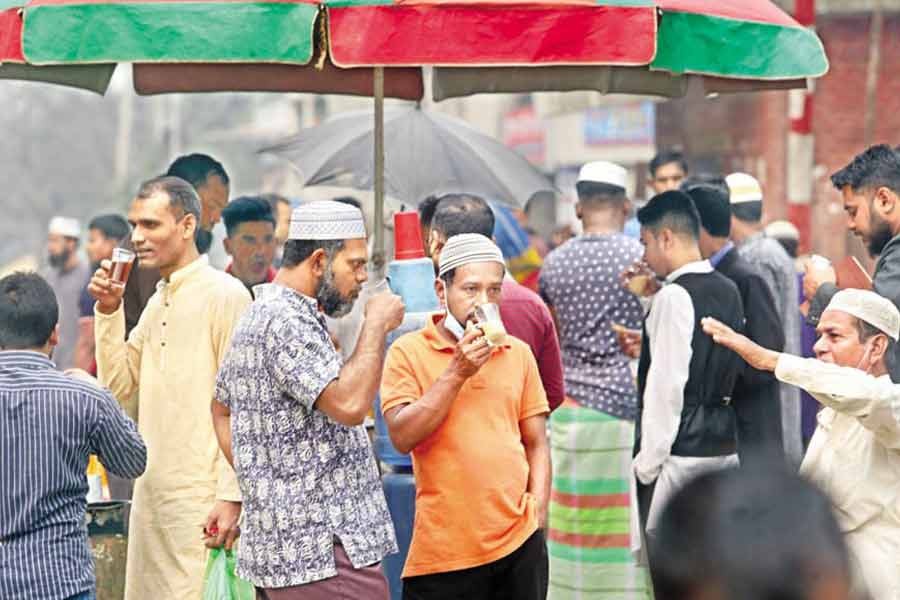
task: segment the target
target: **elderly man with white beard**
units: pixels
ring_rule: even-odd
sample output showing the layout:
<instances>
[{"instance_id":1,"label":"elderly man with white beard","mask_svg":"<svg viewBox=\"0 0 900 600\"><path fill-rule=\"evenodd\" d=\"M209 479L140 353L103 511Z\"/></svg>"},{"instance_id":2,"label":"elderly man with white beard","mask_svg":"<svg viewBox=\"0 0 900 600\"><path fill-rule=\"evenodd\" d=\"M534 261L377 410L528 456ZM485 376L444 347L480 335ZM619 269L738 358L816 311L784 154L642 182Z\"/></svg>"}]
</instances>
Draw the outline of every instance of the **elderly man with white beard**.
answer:
<instances>
[{"instance_id":1,"label":"elderly man with white beard","mask_svg":"<svg viewBox=\"0 0 900 600\"><path fill-rule=\"evenodd\" d=\"M900 312L892 302L871 291L848 289L835 294L822 315L817 328L819 338L814 348L816 359L809 359L765 349L712 318L703 319L703 328L717 342L737 352L755 369L773 371L778 379L806 390L826 407L818 414L818 426L801 467L801 473L817 483L830 495L850 551L858 597L889 600L900 598L900 437L900 386L892 384L884 359L900 336Z\"/></svg>"}]
</instances>

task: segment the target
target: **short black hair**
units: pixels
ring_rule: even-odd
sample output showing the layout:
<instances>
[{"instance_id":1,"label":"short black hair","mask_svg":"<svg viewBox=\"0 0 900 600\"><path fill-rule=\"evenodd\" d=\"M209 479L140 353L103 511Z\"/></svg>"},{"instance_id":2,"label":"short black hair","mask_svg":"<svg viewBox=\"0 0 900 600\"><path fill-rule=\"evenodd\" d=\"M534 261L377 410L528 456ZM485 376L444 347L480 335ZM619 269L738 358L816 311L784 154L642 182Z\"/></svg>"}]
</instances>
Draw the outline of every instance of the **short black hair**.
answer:
<instances>
[{"instance_id":1,"label":"short black hair","mask_svg":"<svg viewBox=\"0 0 900 600\"><path fill-rule=\"evenodd\" d=\"M199 153L179 156L168 168L166 175L178 177L188 182L195 187L202 186L210 175L218 175L224 184L229 184L230 180L222 164L208 155Z\"/></svg>"},{"instance_id":2,"label":"short black hair","mask_svg":"<svg viewBox=\"0 0 900 600\"><path fill-rule=\"evenodd\" d=\"M226 228L227 235L231 237L238 226L243 223L265 221L275 225L275 219L269 202L259 196L242 196L228 203L222 212L222 218Z\"/></svg>"},{"instance_id":3,"label":"short black hair","mask_svg":"<svg viewBox=\"0 0 900 600\"><path fill-rule=\"evenodd\" d=\"M731 228L730 190L724 178L719 175L699 174L688 178L682 183L681 188L693 201L698 212L703 229L713 237L729 237Z\"/></svg>"},{"instance_id":4,"label":"short black hair","mask_svg":"<svg viewBox=\"0 0 900 600\"><path fill-rule=\"evenodd\" d=\"M118 214L105 214L94 217L90 222L88 226L89 230L97 230L107 239L121 241L129 236L131 229L126 219Z\"/></svg>"},{"instance_id":5,"label":"short black hair","mask_svg":"<svg viewBox=\"0 0 900 600\"><path fill-rule=\"evenodd\" d=\"M495 224L495 217L488 203L481 197L469 194L448 194L441 197L431 223L431 228L440 233L448 239L456 235L471 233L483 235L488 238L492 238Z\"/></svg>"},{"instance_id":6,"label":"short black hair","mask_svg":"<svg viewBox=\"0 0 900 600\"><path fill-rule=\"evenodd\" d=\"M843 535L837 523L828 497L810 482L778 465L761 466L755 468L718 471L701 475L676 492L662 511L656 532L648 541L651 573L656 597L660 600L687 600L698 597L705 591L716 590L713 596L735 600L807 600L822 575L840 576L847 582L850 576L848 556Z\"/></svg>"},{"instance_id":7,"label":"short black hair","mask_svg":"<svg viewBox=\"0 0 900 600\"><path fill-rule=\"evenodd\" d=\"M441 196L435 195L430 195L420 202L417 208L420 224L423 227L430 227L437 207L441 200Z\"/></svg>"},{"instance_id":8,"label":"short black hair","mask_svg":"<svg viewBox=\"0 0 900 600\"><path fill-rule=\"evenodd\" d=\"M831 181L836 189L842 190L846 185L855 191L873 188L886 187L900 195L900 152L885 144L881 144L870 147L855 157L848 165L831 175Z\"/></svg>"},{"instance_id":9,"label":"short black hair","mask_svg":"<svg viewBox=\"0 0 900 600\"><path fill-rule=\"evenodd\" d=\"M317 249L322 248L325 252L329 259L333 257L345 247L345 240L304 240L288 239L284 246L282 260L282 266L286 268L293 268L307 260Z\"/></svg>"},{"instance_id":10,"label":"short black hair","mask_svg":"<svg viewBox=\"0 0 900 600\"><path fill-rule=\"evenodd\" d=\"M683 172L687 175L689 171L688 163L683 153L674 149L665 149L658 152L651 160L649 164L649 169L651 176L655 176L658 169L663 166L672 163L677 163L681 168Z\"/></svg>"},{"instance_id":11,"label":"short black hair","mask_svg":"<svg viewBox=\"0 0 900 600\"><path fill-rule=\"evenodd\" d=\"M606 183L590 181L580 181L575 184L579 202L585 204L613 204L620 205L624 203L627 198L625 189L619 186Z\"/></svg>"},{"instance_id":12,"label":"short black hair","mask_svg":"<svg viewBox=\"0 0 900 600\"><path fill-rule=\"evenodd\" d=\"M658 232L661 228L668 228L674 232L689 236L695 240L699 238L700 218L696 208L690 196L680 191L670 190L654 196L648 203L637 212L637 218L641 226Z\"/></svg>"},{"instance_id":13,"label":"short black hair","mask_svg":"<svg viewBox=\"0 0 900 600\"><path fill-rule=\"evenodd\" d=\"M194 186L186 180L172 176L161 176L146 181L142 183L136 195L136 199L145 200L158 193L165 193L169 199L169 205L178 220L187 214L192 214L198 220L198 228L201 214L201 205L199 196Z\"/></svg>"},{"instance_id":14,"label":"short black hair","mask_svg":"<svg viewBox=\"0 0 900 600\"><path fill-rule=\"evenodd\" d=\"M41 276L33 272L17 272L0 279L0 350L21 350L39 348L46 344L58 323L59 310L57 300L52 288Z\"/></svg>"},{"instance_id":15,"label":"short black hair","mask_svg":"<svg viewBox=\"0 0 900 600\"><path fill-rule=\"evenodd\" d=\"M333 199L333 201L355 207L356 208L362 211L362 203L356 198L352 196L341 196Z\"/></svg>"},{"instance_id":16,"label":"short black hair","mask_svg":"<svg viewBox=\"0 0 900 600\"><path fill-rule=\"evenodd\" d=\"M751 223L757 223L761 221L762 217L763 205L762 201L748 201L735 204L731 204L731 212L734 217L741 221Z\"/></svg>"}]
</instances>

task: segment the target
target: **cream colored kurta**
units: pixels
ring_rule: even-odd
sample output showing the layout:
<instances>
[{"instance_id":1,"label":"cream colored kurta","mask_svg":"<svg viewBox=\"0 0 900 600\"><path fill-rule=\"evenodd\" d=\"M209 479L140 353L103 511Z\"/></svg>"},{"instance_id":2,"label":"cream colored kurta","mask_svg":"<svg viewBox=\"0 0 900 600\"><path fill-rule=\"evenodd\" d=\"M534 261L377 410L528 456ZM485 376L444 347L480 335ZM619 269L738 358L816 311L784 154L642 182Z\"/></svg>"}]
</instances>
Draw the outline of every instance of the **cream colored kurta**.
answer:
<instances>
[{"instance_id":1,"label":"cream colored kurta","mask_svg":"<svg viewBox=\"0 0 900 600\"><path fill-rule=\"evenodd\" d=\"M201 531L216 499L241 500L236 477L219 449L212 424L210 408L217 371L238 320L251 301L249 293L238 280L209 266L205 255L160 283L126 342L123 308L107 316L95 310L96 353L99 379L118 399L129 398L136 389L138 394L139 429L148 447L147 470L135 485L130 524L126 576L126 600L198 600L201 596L206 554Z\"/></svg>"},{"instance_id":2,"label":"cream colored kurta","mask_svg":"<svg viewBox=\"0 0 900 600\"><path fill-rule=\"evenodd\" d=\"M866 586L873 600L900 600L900 386L893 384L888 376L876 378L858 370L782 354L775 373L779 380L805 389L825 406L818 416L818 426L801 467L801 473L817 483L828 493L834 504L839 525L845 534L855 575Z\"/></svg>"}]
</instances>

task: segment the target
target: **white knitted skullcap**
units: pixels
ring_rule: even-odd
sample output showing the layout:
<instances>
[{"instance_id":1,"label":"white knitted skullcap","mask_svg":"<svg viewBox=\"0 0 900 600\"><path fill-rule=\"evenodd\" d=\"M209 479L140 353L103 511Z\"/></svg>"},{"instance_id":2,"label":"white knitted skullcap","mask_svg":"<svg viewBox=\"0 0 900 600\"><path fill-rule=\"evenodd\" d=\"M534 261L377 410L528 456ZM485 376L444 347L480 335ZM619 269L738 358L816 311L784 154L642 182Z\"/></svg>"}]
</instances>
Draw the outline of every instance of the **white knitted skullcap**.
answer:
<instances>
[{"instance_id":1,"label":"white knitted skullcap","mask_svg":"<svg viewBox=\"0 0 900 600\"><path fill-rule=\"evenodd\" d=\"M298 240L335 240L366 239L366 233L363 215L359 209L350 205L333 201L316 201L303 204L293 210L291 217L289 233L289 239Z\"/></svg>"},{"instance_id":2,"label":"white knitted skullcap","mask_svg":"<svg viewBox=\"0 0 900 600\"><path fill-rule=\"evenodd\" d=\"M55 216L51 220L48 227L48 233L75 238L79 238L81 233L81 227L80 222L76 219L59 216Z\"/></svg>"},{"instance_id":3,"label":"white knitted skullcap","mask_svg":"<svg viewBox=\"0 0 900 600\"><path fill-rule=\"evenodd\" d=\"M459 234L448 239L439 256L439 277L452 270L468 264L482 262L494 262L505 265L501 250L495 243L485 236L478 234Z\"/></svg>"},{"instance_id":4,"label":"white knitted skullcap","mask_svg":"<svg viewBox=\"0 0 900 600\"><path fill-rule=\"evenodd\" d=\"M587 163L581 167L578 177L577 182L589 182L600 183L618 187L625 189L627 186L627 170L623 167L617 164L607 161L596 161Z\"/></svg>"},{"instance_id":5,"label":"white knitted skullcap","mask_svg":"<svg viewBox=\"0 0 900 600\"><path fill-rule=\"evenodd\" d=\"M784 220L780 220L771 222L765 229L765 234L769 237L777 239L798 240L800 236L798 228L788 221Z\"/></svg>"},{"instance_id":6,"label":"white knitted skullcap","mask_svg":"<svg viewBox=\"0 0 900 600\"><path fill-rule=\"evenodd\" d=\"M895 341L900 340L900 311L891 301L872 291L857 289L845 289L835 293L825 311L839 311L847 313L865 322L881 331Z\"/></svg>"},{"instance_id":7,"label":"white knitted skullcap","mask_svg":"<svg viewBox=\"0 0 900 600\"><path fill-rule=\"evenodd\" d=\"M759 181L751 175L744 173L732 173L726 177L726 182L729 188L731 204L737 204L749 202L759 202L763 200L763 192Z\"/></svg>"}]
</instances>

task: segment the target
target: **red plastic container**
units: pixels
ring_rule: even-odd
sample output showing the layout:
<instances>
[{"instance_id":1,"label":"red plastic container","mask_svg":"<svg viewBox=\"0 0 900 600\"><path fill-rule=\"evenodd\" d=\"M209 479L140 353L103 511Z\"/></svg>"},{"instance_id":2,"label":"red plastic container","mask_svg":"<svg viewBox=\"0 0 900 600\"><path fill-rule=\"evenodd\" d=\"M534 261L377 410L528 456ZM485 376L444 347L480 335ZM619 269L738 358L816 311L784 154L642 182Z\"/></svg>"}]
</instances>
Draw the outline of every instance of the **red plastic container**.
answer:
<instances>
[{"instance_id":1,"label":"red plastic container","mask_svg":"<svg viewBox=\"0 0 900 600\"><path fill-rule=\"evenodd\" d=\"M425 257L424 245L423 243L419 218L417 212L412 211L408 212L398 212L394 214L395 260L417 259Z\"/></svg>"}]
</instances>

